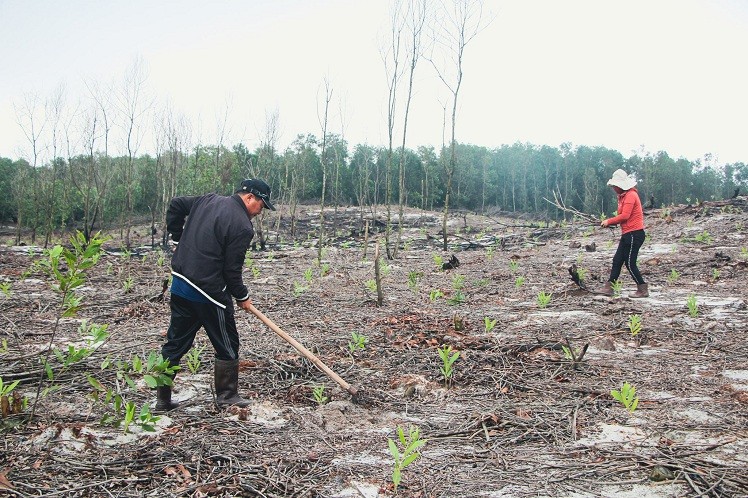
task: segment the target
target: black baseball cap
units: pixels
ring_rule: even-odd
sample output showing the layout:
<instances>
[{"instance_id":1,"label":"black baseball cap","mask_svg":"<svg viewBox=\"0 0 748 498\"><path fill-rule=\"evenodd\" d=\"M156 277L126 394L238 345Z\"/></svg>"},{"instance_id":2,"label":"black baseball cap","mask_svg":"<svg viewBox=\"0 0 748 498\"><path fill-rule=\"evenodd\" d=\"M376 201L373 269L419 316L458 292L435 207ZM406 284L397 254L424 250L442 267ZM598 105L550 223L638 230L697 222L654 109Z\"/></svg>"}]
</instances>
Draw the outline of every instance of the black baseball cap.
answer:
<instances>
[{"instance_id":1,"label":"black baseball cap","mask_svg":"<svg viewBox=\"0 0 748 498\"><path fill-rule=\"evenodd\" d=\"M265 207L271 210L275 211L276 209L270 201L271 189L265 181L258 179L244 179L241 183L236 192L245 192L250 193L263 200L263 202Z\"/></svg>"}]
</instances>

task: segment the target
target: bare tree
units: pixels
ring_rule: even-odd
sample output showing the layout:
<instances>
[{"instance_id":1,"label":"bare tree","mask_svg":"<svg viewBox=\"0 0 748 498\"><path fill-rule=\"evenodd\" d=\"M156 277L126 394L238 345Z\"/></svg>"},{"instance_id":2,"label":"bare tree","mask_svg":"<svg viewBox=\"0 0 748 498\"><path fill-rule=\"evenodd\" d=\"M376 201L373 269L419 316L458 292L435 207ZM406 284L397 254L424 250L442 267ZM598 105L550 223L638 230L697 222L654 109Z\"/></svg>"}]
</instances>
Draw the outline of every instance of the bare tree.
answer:
<instances>
[{"instance_id":1,"label":"bare tree","mask_svg":"<svg viewBox=\"0 0 748 498\"><path fill-rule=\"evenodd\" d=\"M14 189L13 194L16 201L18 213L17 217L16 244L20 244L21 232L24 221L25 207L28 198L31 198L32 206L38 206L40 193L37 166L38 168L43 148L41 138L47 123L47 119L43 111L39 96L33 92L25 95L20 105L14 106L17 122L28 142L30 149L26 154L29 158L31 181L27 181L25 168L18 168L19 176L13 183ZM39 223L39 212L33 208L29 213L31 217L30 224L32 231L31 238L32 244L35 243L36 233Z\"/></svg>"},{"instance_id":2,"label":"bare tree","mask_svg":"<svg viewBox=\"0 0 748 498\"><path fill-rule=\"evenodd\" d=\"M64 105L64 87L60 86L47 101L45 105L47 115L49 119L51 138L51 164L50 179L46 186L45 193L46 202L42 203L43 207L45 239L44 246L46 249L50 242L53 229L53 218L57 209L60 204L57 194L58 169L59 165L58 156L61 137L60 132L61 120L63 119Z\"/></svg>"},{"instance_id":3,"label":"bare tree","mask_svg":"<svg viewBox=\"0 0 748 498\"><path fill-rule=\"evenodd\" d=\"M394 255L394 250L391 243L392 217L391 209L392 197L392 180L394 165L394 132L397 106L398 88L404 70L401 63L403 49L401 45L405 26L401 0L396 0L391 9L391 27L387 47L380 50L384 66L388 92L387 113L387 126L388 140L385 165L385 195L386 215L385 238L385 249L388 259L392 259Z\"/></svg>"},{"instance_id":4,"label":"bare tree","mask_svg":"<svg viewBox=\"0 0 748 498\"><path fill-rule=\"evenodd\" d=\"M319 115L319 101L318 104L318 116L322 130L322 139L320 161L321 159L322 177L321 204L320 209L320 222L318 248L318 262L321 262L324 243L324 225L325 219L324 214L326 193L327 175L326 158L327 132L329 108L333 92L329 80L325 77L324 84L324 98L322 116Z\"/></svg>"},{"instance_id":5,"label":"bare tree","mask_svg":"<svg viewBox=\"0 0 748 498\"><path fill-rule=\"evenodd\" d=\"M123 118L123 122L125 149L127 155L124 170L125 202L124 210L125 224L124 242L127 249L131 247L130 233L133 221L133 194L135 183L134 167L135 157L140 146L142 137L141 119L149 109L151 105L145 95L145 86L147 75L142 60L138 59L133 64L130 69L126 72L122 86L117 96L119 110Z\"/></svg>"},{"instance_id":6,"label":"bare tree","mask_svg":"<svg viewBox=\"0 0 748 498\"><path fill-rule=\"evenodd\" d=\"M445 196L442 227L443 235L443 250L448 250L448 237L447 226L450 197L457 160L456 155L456 125L458 98L463 78L463 67L465 48L474 38L482 28L483 0L455 0L451 2L445 1L442 5L442 16L436 21L433 39L438 50L430 60L438 76L450 93L451 101L451 131L449 159L446 163L446 177Z\"/></svg>"},{"instance_id":7,"label":"bare tree","mask_svg":"<svg viewBox=\"0 0 748 498\"><path fill-rule=\"evenodd\" d=\"M421 41L423 29L426 22L426 0L414 0L408 4L405 14L406 30L407 36L405 40L406 61L408 65L408 80L407 95L405 101L402 134L402 140L399 157L399 218L400 222L398 226L397 239L393 249L393 257L396 257L402 235L404 212L404 206L406 202L405 168L406 154L406 140L409 112L413 94L413 84L417 64L421 54Z\"/></svg>"}]
</instances>

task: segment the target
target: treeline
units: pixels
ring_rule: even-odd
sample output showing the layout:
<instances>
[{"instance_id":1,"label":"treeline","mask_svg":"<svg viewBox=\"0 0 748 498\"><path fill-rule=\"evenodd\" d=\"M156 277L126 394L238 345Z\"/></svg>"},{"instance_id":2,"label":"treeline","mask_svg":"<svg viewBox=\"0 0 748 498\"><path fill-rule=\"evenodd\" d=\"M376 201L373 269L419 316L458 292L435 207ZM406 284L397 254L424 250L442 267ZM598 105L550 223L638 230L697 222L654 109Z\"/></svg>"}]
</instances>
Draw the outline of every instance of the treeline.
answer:
<instances>
[{"instance_id":1,"label":"treeline","mask_svg":"<svg viewBox=\"0 0 748 498\"><path fill-rule=\"evenodd\" d=\"M323 169L327 176L325 197L327 205L355 205L366 206L396 204L401 184L387 167L400 162L400 157L388 161L388 149L359 144L351 148L339 135L329 134L324 149L315 135L300 136L282 153L267 145L250 152L242 143L234 146L194 146L190 150L164 145L156 155L110 156L99 150L67 157L56 157L53 161L35 166L24 160L0 159L0 216L4 223L15 223L17 243L23 233L30 233L31 242L48 244L52 233L62 228L77 228L88 234L104 226L119 226L128 234L134 217L150 216L156 228L163 228L163 215L170 198L176 195L196 195L208 192L231 193L242 177L263 177L272 185L277 202L293 214L300 203L314 203L322 199ZM566 215L545 200L557 192L567 206L592 214L613 213L617 202L605 183L615 170L621 167L637 177L643 202L657 206L731 197L739 189L748 187L748 165L741 163L718 165L671 158L664 152L624 157L620 152L602 147L553 147L519 143L493 148L459 143L450 208L484 212L497 209L558 219ZM431 210L443 208L445 194L445 166L449 150L421 147L405 150L404 173L404 198L407 206Z\"/></svg>"}]
</instances>

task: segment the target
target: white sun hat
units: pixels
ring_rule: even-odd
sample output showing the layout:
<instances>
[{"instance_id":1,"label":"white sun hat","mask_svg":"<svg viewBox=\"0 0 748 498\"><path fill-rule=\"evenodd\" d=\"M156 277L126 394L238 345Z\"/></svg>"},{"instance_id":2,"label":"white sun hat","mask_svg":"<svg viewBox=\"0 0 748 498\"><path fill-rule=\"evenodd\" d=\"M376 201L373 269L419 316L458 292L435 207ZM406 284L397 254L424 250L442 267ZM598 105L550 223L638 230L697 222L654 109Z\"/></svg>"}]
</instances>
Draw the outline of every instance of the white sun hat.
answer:
<instances>
[{"instance_id":1,"label":"white sun hat","mask_svg":"<svg viewBox=\"0 0 748 498\"><path fill-rule=\"evenodd\" d=\"M628 190L636 186L637 182L633 177L628 175L623 169L619 169L614 172L612 177L607 183L608 186L616 186L624 190Z\"/></svg>"}]
</instances>

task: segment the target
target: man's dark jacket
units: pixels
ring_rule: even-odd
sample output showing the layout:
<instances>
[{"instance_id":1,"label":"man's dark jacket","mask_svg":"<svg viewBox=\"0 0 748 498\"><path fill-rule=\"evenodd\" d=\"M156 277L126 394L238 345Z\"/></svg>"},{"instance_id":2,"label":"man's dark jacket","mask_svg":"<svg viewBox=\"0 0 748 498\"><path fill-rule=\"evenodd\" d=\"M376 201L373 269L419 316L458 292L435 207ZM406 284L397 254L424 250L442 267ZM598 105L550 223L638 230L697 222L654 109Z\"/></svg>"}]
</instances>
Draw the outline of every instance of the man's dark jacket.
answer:
<instances>
[{"instance_id":1,"label":"man's dark jacket","mask_svg":"<svg viewBox=\"0 0 748 498\"><path fill-rule=\"evenodd\" d=\"M244 300L249 297L248 288L243 284L242 273L245 256L254 235L253 226L246 208L240 196L235 194L227 197L214 194L200 196L186 196L173 198L166 213L167 229L174 241L179 243L172 260L172 270L183 276L214 299L222 303L231 303L225 291L238 300Z\"/></svg>"}]
</instances>

